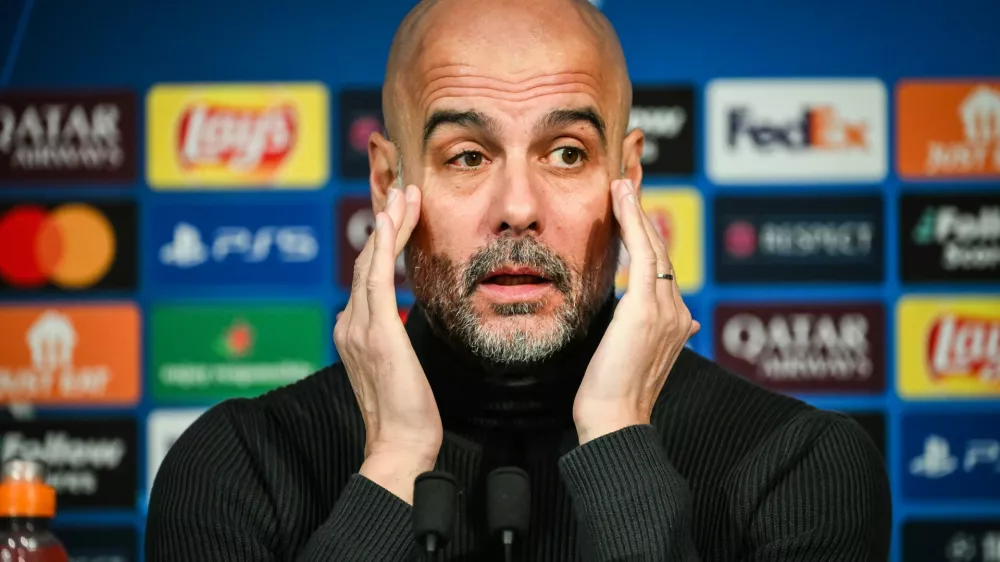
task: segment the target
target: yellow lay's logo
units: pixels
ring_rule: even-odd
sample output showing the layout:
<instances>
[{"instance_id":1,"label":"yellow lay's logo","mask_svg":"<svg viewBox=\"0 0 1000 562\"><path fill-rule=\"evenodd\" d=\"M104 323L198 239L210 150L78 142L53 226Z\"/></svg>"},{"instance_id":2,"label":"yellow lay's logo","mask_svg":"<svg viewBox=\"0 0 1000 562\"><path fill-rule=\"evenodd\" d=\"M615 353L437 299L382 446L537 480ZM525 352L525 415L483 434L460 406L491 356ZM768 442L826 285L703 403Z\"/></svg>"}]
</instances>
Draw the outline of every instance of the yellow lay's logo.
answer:
<instances>
[{"instance_id":1,"label":"yellow lay's logo","mask_svg":"<svg viewBox=\"0 0 1000 562\"><path fill-rule=\"evenodd\" d=\"M153 86L147 98L148 183L152 188L164 190L242 188L320 189L328 178L328 130L329 96L323 84L286 84L162 85Z\"/></svg>"},{"instance_id":2,"label":"yellow lay's logo","mask_svg":"<svg viewBox=\"0 0 1000 562\"><path fill-rule=\"evenodd\" d=\"M695 292L701 289L703 282L702 256L703 252L702 231L703 210L701 194L693 188L675 188L643 187L640 192L642 207L665 243L673 267L678 286L682 292ZM616 290L620 293L627 288L629 258L623 245L616 280Z\"/></svg>"},{"instance_id":3,"label":"yellow lay's logo","mask_svg":"<svg viewBox=\"0 0 1000 562\"><path fill-rule=\"evenodd\" d=\"M964 297L905 297L899 302L897 310L897 362L899 375L897 383L899 394L904 397L928 398L958 396L1000 396L1000 297Z\"/></svg>"}]
</instances>

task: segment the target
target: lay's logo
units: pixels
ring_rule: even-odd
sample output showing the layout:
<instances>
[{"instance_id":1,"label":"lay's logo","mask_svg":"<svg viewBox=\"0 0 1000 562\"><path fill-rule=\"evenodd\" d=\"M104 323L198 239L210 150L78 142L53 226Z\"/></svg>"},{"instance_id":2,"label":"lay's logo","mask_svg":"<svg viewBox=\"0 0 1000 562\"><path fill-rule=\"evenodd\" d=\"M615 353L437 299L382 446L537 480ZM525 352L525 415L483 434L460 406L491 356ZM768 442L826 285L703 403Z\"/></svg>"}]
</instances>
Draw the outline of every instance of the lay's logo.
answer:
<instances>
[{"instance_id":1,"label":"lay's logo","mask_svg":"<svg viewBox=\"0 0 1000 562\"><path fill-rule=\"evenodd\" d=\"M1000 316L991 318L949 314L945 314L934 319L929 331L927 346L927 359L931 378L938 382L950 379L967 379L1000 384Z\"/></svg>"},{"instance_id":2,"label":"lay's logo","mask_svg":"<svg viewBox=\"0 0 1000 562\"><path fill-rule=\"evenodd\" d=\"M1000 396L1000 297L947 297L935 299L928 297L904 297L897 307L897 362L899 367L898 388L900 395L905 397L932 398L959 396Z\"/></svg>"},{"instance_id":3,"label":"lay's logo","mask_svg":"<svg viewBox=\"0 0 1000 562\"><path fill-rule=\"evenodd\" d=\"M230 107L199 104L189 108L182 114L178 139L178 150L182 168L191 171L201 168L228 169L237 172L270 176L289 158L296 143L296 129L300 118L293 106L268 107L242 109Z\"/></svg>"},{"instance_id":4,"label":"lay's logo","mask_svg":"<svg viewBox=\"0 0 1000 562\"><path fill-rule=\"evenodd\" d=\"M155 86L147 99L149 147L148 169L149 183L154 189L253 188L319 189L328 179L328 93L323 85L297 85Z\"/></svg>"}]
</instances>

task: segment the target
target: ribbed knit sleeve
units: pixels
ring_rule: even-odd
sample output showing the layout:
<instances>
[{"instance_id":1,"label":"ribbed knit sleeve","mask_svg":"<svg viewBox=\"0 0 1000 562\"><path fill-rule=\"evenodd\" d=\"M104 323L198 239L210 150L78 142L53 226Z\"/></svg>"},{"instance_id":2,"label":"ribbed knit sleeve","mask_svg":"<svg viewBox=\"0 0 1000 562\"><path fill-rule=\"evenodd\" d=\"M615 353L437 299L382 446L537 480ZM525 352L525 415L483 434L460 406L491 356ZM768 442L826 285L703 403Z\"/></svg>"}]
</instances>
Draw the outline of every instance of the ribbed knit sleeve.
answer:
<instances>
[{"instance_id":1,"label":"ribbed knit sleeve","mask_svg":"<svg viewBox=\"0 0 1000 562\"><path fill-rule=\"evenodd\" d=\"M415 543L410 532L410 507L399 498L358 474L350 478L324 522L313 530L289 523L289 509L302 501L289 483L302 476L299 467L289 463L292 454L269 424L267 416L245 401L227 401L209 410L178 439L160 467L151 493L145 540L146 562L206 561L219 562L272 562L294 560L301 562L411 561ZM286 530L290 526L297 531L310 533L301 550L290 541L300 542ZM263 474L285 476L279 487Z\"/></svg>"},{"instance_id":2,"label":"ribbed knit sleeve","mask_svg":"<svg viewBox=\"0 0 1000 562\"><path fill-rule=\"evenodd\" d=\"M411 507L398 497L361 475L354 475L338 501L328 521L313 534L308 544L297 560L303 562L319 561L368 562L377 560L389 562L413 560L416 550L411 525Z\"/></svg>"},{"instance_id":3,"label":"ribbed knit sleeve","mask_svg":"<svg viewBox=\"0 0 1000 562\"><path fill-rule=\"evenodd\" d=\"M852 420L839 414L809 409L761 442L732 472L724 484L736 526L741 529L743 551L732 560L743 562L884 562L888 559L891 518L889 487L882 459L868 435ZM699 561L691 539L690 494L683 477L674 469L651 425L628 427L578 447L560 459L560 468L591 551L589 559L601 562L644 561Z\"/></svg>"},{"instance_id":4,"label":"ribbed knit sleeve","mask_svg":"<svg viewBox=\"0 0 1000 562\"><path fill-rule=\"evenodd\" d=\"M690 494L686 483L667 458L657 431L651 425L637 425L597 438L569 452L560 460L559 467L570 494L576 515L583 529L589 550L587 559L598 562L697 562L699 558L690 536L691 513Z\"/></svg>"},{"instance_id":5,"label":"ribbed knit sleeve","mask_svg":"<svg viewBox=\"0 0 1000 562\"><path fill-rule=\"evenodd\" d=\"M889 485L882 458L871 439L855 421L839 414L814 410L796 418L757 447L755 453L734 469L733 477L727 485L735 515L744 531L745 543L753 546L739 559L763 562L885 562L888 558L891 533L891 506Z\"/></svg>"}]
</instances>

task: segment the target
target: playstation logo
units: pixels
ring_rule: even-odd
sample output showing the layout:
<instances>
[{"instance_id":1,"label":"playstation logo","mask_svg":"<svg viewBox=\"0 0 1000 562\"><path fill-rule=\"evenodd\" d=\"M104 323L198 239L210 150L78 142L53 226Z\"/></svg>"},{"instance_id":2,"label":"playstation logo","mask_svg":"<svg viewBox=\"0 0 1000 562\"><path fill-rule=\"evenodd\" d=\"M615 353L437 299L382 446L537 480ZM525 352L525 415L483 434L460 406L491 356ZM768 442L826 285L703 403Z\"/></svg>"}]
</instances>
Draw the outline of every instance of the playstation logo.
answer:
<instances>
[{"instance_id":1,"label":"playstation logo","mask_svg":"<svg viewBox=\"0 0 1000 562\"><path fill-rule=\"evenodd\" d=\"M207 247L202 241L200 232L195 226L181 222L176 225L173 232L173 239L160 249L160 258L162 263L183 268L193 267L204 263L207 259Z\"/></svg>"}]
</instances>

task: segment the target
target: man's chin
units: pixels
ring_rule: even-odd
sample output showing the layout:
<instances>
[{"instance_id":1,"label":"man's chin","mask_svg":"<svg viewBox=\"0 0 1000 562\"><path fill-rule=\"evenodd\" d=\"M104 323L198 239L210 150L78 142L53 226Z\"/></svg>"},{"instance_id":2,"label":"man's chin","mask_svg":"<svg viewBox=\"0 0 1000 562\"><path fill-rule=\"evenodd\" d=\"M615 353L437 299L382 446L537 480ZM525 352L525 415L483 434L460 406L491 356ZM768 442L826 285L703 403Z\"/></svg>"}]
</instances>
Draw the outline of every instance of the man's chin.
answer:
<instances>
[{"instance_id":1,"label":"man's chin","mask_svg":"<svg viewBox=\"0 0 1000 562\"><path fill-rule=\"evenodd\" d=\"M570 342L565 328L553 316L525 315L512 316L495 316L481 320L476 329L471 348L488 370L496 372L518 373L542 363L563 349Z\"/></svg>"}]
</instances>

